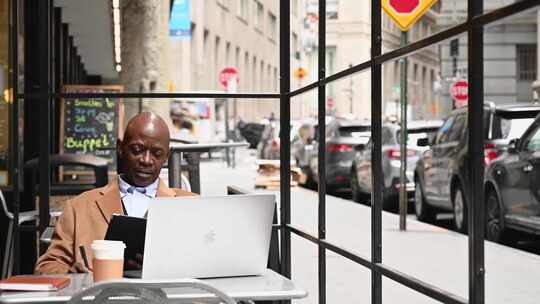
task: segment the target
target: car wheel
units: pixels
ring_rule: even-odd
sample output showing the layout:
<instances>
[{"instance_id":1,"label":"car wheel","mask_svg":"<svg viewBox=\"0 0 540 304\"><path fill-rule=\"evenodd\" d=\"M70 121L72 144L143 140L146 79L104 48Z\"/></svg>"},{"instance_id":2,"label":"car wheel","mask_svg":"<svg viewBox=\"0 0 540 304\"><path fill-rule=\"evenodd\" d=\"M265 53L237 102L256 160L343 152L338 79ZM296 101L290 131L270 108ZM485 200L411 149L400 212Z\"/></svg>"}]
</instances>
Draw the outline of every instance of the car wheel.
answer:
<instances>
[{"instance_id":1,"label":"car wheel","mask_svg":"<svg viewBox=\"0 0 540 304\"><path fill-rule=\"evenodd\" d=\"M415 179L415 190L414 197L415 201L414 205L415 209L415 213L417 217L417 219L421 221L430 223L434 221L436 217L436 212L431 206L427 205L424 195L422 187L418 179Z\"/></svg>"},{"instance_id":2,"label":"car wheel","mask_svg":"<svg viewBox=\"0 0 540 304\"><path fill-rule=\"evenodd\" d=\"M510 239L508 237L508 232L504 228L504 216L501 210L501 206L497 195L495 191L491 191L487 194L486 201L486 239L494 242L506 244L510 243Z\"/></svg>"},{"instance_id":3,"label":"car wheel","mask_svg":"<svg viewBox=\"0 0 540 304\"><path fill-rule=\"evenodd\" d=\"M312 172L310 168L308 167L306 170L307 179L306 180L305 187L309 189L316 190L317 186Z\"/></svg>"},{"instance_id":4,"label":"car wheel","mask_svg":"<svg viewBox=\"0 0 540 304\"><path fill-rule=\"evenodd\" d=\"M352 199L354 202L361 203L365 203L369 200L367 197L367 195L360 190L360 185L358 181L358 175L356 175L356 171L354 171L354 165L351 171L351 187Z\"/></svg>"},{"instance_id":5,"label":"car wheel","mask_svg":"<svg viewBox=\"0 0 540 304\"><path fill-rule=\"evenodd\" d=\"M463 233L467 233L468 225L468 212L467 205L462 187L458 184L455 188L453 199L454 225L457 231Z\"/></svg>"},{"instance_id":6,"label":"car wheel","mask_svg":"<svg viewBox=\"0 0 540 304\"><path fill-rule=\"evenodd\" d=\"M387 195L383 195L382 208L384 211L395 212L399 213L399 196L398 194L397 198L396 200L396 196L391 195L385 196Z\"/></svg>"}]
</instances>

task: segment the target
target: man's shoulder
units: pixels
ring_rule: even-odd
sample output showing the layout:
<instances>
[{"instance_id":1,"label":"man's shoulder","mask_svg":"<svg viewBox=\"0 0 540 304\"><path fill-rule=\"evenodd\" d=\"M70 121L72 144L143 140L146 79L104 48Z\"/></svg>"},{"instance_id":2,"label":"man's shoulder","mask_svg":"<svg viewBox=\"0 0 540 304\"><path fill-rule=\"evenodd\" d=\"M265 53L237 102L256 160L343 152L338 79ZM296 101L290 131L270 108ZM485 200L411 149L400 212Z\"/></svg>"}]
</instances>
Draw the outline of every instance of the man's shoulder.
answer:
<instances>
[{"instance_id":1,"label":"man's shoulder","mask_svg":"<svg viewBox=\"0 0 540 304\"><path fill-rule=\"evenodd\" d=\"M70 199L65 203L70 205L75 208L79 208L95 201L100 197L103 196L103 192L106 187L107 186L98 188L86 191Z\"/></svg>"}]
</instances>

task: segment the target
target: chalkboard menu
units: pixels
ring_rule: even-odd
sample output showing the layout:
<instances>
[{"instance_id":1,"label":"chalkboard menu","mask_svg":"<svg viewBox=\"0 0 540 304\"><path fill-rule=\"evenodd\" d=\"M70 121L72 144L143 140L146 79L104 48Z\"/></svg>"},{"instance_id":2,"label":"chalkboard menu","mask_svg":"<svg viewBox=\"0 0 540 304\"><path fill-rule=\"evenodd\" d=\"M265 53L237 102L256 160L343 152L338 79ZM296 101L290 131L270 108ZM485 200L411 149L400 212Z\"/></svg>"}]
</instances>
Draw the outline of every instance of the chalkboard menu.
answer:
<instances>
[{"instance_id":1,"label":"chalkboard menu","mask_svg":"<svg viewBox=\"0 0 540 304\"><path fill-rule=\"evenodd\" d=\"M116 171L116 140L122 134L123 118L123 104L121 99L115 98L64 98L62 101L61 116L60 153L89 154L105 158L109 164L109 171ZM65 93L119 93L123 91L123 86L74 86L70 85L63 88Z\"/></svg>"}]
</instances>

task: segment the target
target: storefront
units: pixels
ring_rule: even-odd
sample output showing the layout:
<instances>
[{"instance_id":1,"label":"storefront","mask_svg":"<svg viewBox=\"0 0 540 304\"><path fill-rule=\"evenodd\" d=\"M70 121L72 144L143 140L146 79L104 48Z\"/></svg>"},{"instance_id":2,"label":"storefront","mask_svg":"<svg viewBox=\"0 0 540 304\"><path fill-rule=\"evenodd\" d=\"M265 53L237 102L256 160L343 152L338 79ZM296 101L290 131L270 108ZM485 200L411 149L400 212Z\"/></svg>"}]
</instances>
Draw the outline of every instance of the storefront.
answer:
<instances>
[{"instance_id":1,"label":"storefront","mask_svg":"<svg viewBox=\"0 0 540 304\"><path fill-rule=\"evenodd\" d=\"M20 183L14 183L13 168L18 167L22 169L28 160L38 157L46 138L51 153L58 153L61 146L59 136L60 132L61 100L58 95L49 99L38 95L45 91L61 92L64 85L97 85L114 82L118 76L114 44L113 3L108 0L102 0L89 2L84 0L28 1L18 1L0 0L0 90L3 94L0 98L0 187L7 199L9 208L13 210L14 190L19 192L20 210L30 210L36 208L24 189L25 181L23 175L18 175L21 179ZM18 74L15 92L37 96L19 98L14 104L13 97L14 86L9 67L13 65L13 50L17 50L18 65L12 71ZM21 242L22 259L35 259L29 252L36 252L34 242L25 234L25 241ZM5 239L6 218L3 214L0 218L0 239ZM10 17L16 11L18 16L16 25L10 23ZM17 138L13 137L15 125L19 129ZM18 37L9 36L14 29L19 33ZM16 125L11 117L20 117ZM23 267L22 272L32 271ZM14 156L15 151L21 152Z\"/></svg>"}]
</instances>

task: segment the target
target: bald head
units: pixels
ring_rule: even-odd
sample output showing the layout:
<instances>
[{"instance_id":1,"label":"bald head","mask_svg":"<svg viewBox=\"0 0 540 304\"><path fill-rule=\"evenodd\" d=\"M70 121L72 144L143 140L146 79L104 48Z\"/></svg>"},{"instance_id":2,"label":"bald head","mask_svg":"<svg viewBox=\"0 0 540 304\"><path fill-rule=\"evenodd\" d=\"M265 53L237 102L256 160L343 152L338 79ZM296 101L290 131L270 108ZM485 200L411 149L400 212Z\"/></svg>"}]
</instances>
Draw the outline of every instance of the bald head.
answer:
<instances>
[{"instance_id":1,"label":"bald head","mask_svg":"<svg viewBox=\"0 0 540 304\"><path fill-rule=\"evenodd\" d=\"M118 140L117 144L118 156L122 160L123 176L131 185L144 187L150 185L157 179L163 165L167 159L169 154L169 145L170 135L168 127L162 118L155 114L150 112L143 112L133 117L128 123L122 140Z\"/></svg>"},{"instance_id":2,"label":"bald head","mask_svg":"<svg viewBox=\"0 0 540 304\"><path fill-rule=\"evenodd\" d=\"M161 138L167 141L167 147L170 139L169 129L164 120L159 116L151 112L142 112L130 119L127 125L124 135L124 140L125 140L137 134L143 133L157 137Z\"/></svg>"}]
</instances>

